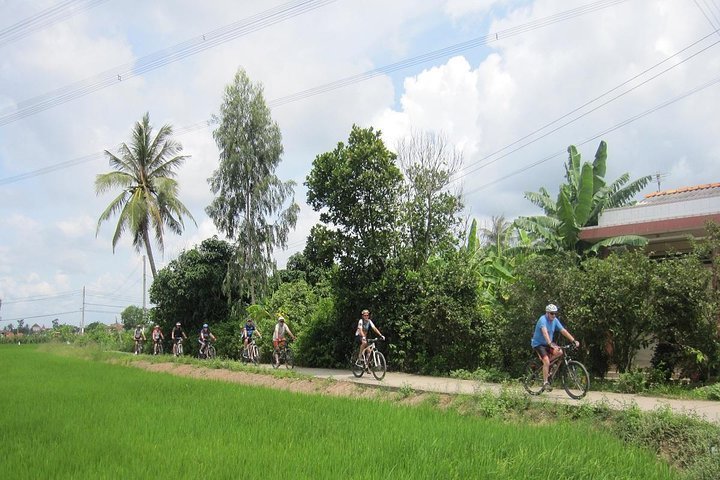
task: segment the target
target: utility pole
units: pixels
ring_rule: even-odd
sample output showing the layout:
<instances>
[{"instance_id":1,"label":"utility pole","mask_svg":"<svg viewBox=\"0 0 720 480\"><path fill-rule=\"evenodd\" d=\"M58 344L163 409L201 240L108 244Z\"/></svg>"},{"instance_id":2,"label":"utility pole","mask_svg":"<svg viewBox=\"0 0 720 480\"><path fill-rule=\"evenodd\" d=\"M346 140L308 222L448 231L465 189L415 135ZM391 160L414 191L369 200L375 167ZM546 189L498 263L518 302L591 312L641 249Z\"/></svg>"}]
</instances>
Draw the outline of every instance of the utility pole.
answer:
<instances>
[{"instance_id":1,"label":"utility pole","mask_svg":"<svg viewBox=\"0 0 720 480\"><path fill-rule=\"evenodd\" d=\"M146 301L146 258L144 254L143 257L143 323L146 323L147 320Z\"/></svg>"},{"instance_id":2,"label":"utility pole","mask_svg":"<svg viewBox=\"0 0 720 480\"><path fill-rule=\"evenodd\" d=\"M657 191L659 192L661 189L661 179L667 177L668 175L669 174L657 172L654 174L657 185Z\"/></svg>"},{"instance_id":3,"label":"utility pole","mask_svg":"<svg viewBox=\"0 0 720 480\"><path fill-rule=\"evenodd\" d=\"M80 334L83 335L84 333L84 326L85 306L85 286L83 286L82 307L81 311Z\"/></svg>"}]
</instances>

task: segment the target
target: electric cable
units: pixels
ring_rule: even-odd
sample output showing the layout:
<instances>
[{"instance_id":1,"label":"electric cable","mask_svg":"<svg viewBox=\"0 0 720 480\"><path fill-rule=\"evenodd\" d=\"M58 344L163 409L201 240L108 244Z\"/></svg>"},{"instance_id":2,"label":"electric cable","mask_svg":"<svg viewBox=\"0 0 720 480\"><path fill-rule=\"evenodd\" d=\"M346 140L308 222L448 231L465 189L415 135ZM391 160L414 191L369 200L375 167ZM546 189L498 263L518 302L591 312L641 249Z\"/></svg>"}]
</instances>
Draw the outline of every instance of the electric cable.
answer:
<instances>
[{"instance_id":1,"label":"electric cable","mask_svg":"<svg viewBox=\"0 0 720 480\"><path fill-rule=\"evenodd\" d=\"M10 26L0 30L0 47L26 37L49 26L53 25L79 13L86 11L107 1L108 0L68 0L63 2L24 19Z\"/></svg>"}]
</instances>

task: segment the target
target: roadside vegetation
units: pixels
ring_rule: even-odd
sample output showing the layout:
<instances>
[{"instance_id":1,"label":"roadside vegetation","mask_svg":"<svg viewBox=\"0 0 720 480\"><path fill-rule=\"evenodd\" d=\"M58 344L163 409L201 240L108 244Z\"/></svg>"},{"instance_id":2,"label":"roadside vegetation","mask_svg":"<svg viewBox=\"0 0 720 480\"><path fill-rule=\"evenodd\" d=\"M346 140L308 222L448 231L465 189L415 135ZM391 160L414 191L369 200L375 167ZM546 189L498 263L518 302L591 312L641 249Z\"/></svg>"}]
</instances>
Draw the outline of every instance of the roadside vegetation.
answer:
<instances>
[{"instance_id":1,"label":"roadside vegetation","mask_svg":"<svg viewBox=\"0 0 720 480\"><path fill-rule=\"evenodd\" d=\"M4 405L22 405L22 415L8 408L0 414L4 427L0 434L6 449L2 469L9 478L120 478L162 476L185 478L204 476L224 478L246 475L250 477L357 478L372 476L399 478L432 478L441 470L445 478L492 477L527 478L537 473L537 464L550 465L561 477L614 478L682 478L682 473L642 447L629 445L587 423L546 418L541 424L515 420L510 423L500 415L479 413L492 401L480 395L461 399L456 407L440 410L432 399L414 408L395 405L379 396L374 399L352 399L302 394L160 374L39 350L35 347L2 346L0 356L8 371L0 397ZM501 396L493 402L498 405L515 402ZM350 421L362 410L365 422ZM552 441L537 441L551 433ZM364 459L359 466L354 458Z\"/></svg>"}]
</instances>

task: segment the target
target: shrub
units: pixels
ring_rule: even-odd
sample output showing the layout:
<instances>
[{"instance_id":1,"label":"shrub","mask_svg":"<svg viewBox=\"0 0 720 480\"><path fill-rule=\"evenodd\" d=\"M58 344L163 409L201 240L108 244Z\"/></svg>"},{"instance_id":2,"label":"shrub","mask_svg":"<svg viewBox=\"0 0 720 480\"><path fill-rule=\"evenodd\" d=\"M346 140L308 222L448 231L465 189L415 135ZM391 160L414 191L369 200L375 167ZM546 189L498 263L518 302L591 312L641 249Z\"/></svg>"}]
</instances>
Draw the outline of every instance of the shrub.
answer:
<instances>
[{"instance_id":1,"label":"shrub","mask_svg":"<svg viewBox=\"0 0 720 480\"><path fill-rule=\"evenodd\" d=\"M646 375L640 370L635 370L624 373L620 373L616 387L618 392L625 393L639 393L646 390Z\"/></svg>"}]
</instances>

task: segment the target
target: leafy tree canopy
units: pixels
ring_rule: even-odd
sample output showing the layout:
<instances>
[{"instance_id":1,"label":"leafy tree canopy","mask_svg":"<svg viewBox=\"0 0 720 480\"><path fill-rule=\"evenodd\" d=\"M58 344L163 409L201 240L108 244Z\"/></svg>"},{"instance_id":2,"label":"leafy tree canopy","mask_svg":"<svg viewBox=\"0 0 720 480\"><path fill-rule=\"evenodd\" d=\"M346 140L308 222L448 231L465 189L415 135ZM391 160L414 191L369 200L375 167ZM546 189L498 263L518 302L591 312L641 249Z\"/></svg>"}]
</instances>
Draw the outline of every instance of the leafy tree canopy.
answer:
<instances>
[{"instance_id":1,"label":"leafy tree canopy","mask_svg":"<svg viewBox=\"0 0 720 480\"><path fill-rule=\"evenodd\" d=\"M276 268L272 253L275 247L285 247L289 232L296 224L299 206L292 200L294 181L282 182L274 173L280 162L283 151L280 129L272 119L264 98L262 86L252 82L241 68L225 90L219 114L213 117L218 126L213 135L220 152L220 165L208 180L215 198L206 209L219 231L234 240L234 257L229 267L224 285L225 293L232 299L239 298L252 304L267 291L269 278Z\"/></svg>"},{"instance_id":2,"label":"leafy tree canopy","mask_svg":"<svg viewBox=\"0 0 720 480\"><path fill-rule=\"evenodd\" d=\"M223 292L222 285L227 272L228 265L233 257L233 247L227 242L213 237L203 241L200 246L183 252L166 267L160 270L150 289L150 300L155 303L154 316L155 322L161 325L164 331L169 331L176 322L180 322L188 334L198 331L205 322L214 324L227 320L229 313L228 298Z\"/></svg>"}]
</instances>

